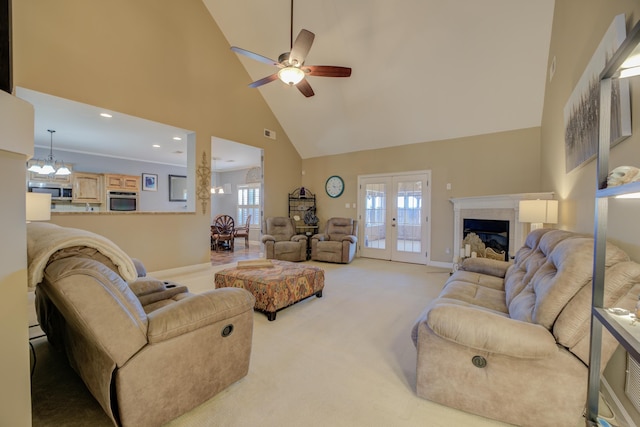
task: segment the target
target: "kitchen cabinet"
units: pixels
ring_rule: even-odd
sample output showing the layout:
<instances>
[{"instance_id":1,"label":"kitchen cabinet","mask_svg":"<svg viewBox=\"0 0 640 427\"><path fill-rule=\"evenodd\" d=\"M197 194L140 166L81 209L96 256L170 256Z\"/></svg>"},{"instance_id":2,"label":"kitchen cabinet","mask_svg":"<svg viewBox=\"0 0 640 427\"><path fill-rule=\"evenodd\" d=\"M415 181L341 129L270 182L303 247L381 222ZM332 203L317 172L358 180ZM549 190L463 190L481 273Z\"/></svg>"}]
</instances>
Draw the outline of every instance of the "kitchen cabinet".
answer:
<instances>
[{"instance_id":1,"label":"kitchen cabinet","mask_svg":"<svg viewBox=\"0 0 640 427\"><path fill-rule=\"evenodd\" d=\"M107 191L118 191L139 192L141 185L141 177L133 175L113 174L105 174L105 178L106 186Z\"/></svg>"},{"instance_id":2,"label":"kitchen cabinet","mask_svg":"<svg viewBox=\"0 0 640 427\"><path fill-rule=\"evenodd\" d=\"M72 203L83 203L102 204L104 199L103 182L104 176L101 174L82 172L74 172L72 180Z\"/></svg>"}]
</instances>

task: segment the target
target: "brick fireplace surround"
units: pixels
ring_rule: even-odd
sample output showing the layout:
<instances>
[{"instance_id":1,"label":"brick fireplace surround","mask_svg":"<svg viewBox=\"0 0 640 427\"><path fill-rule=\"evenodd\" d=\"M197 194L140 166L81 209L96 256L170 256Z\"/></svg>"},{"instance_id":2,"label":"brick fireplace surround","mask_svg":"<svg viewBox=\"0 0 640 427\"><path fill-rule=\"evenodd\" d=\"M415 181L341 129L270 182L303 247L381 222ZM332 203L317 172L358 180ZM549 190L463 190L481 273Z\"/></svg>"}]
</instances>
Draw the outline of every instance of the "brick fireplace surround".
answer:
<instances>
[{"instance_id":1,"label":"brick fireplace surround","mask_svg":"<svg viewBox=\"0 0 640 427\"><path fill-rule=\"evenodd\" d=\"M529 224L519 222L519 200L549 200L554 198L554 192L544 192L542 193L528 193L486 196L455 198L450 199L454 206L454 237L453 244L455 261L461 256L460 251L463 239L463 220L467 218L487 220L502 220L509 221L509 258L513 257L515 253L523 244L529 229Z\"/></svg>"}]
</instances>

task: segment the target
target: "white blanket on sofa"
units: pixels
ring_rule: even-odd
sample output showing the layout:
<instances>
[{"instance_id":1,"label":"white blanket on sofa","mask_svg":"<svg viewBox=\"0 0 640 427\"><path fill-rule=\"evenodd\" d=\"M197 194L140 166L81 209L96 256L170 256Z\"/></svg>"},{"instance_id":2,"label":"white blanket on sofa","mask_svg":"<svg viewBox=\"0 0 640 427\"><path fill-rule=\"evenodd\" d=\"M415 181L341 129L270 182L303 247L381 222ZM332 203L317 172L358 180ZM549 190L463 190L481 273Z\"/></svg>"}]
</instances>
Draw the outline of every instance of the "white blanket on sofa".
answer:
<instances>
[{"instance_id":1,"label":"white blanket on sofa","mask_svg":"<svg viewBox=\"0 0 640 427\"><path fill-rule=\"evenodd\" d=\"M135 281L138 275L134 264L131 258L113 242L105 237L88 231L74 228L63 227L50 223L35 222L27 224L28 287L30 291L34 290L37 284L43 279L44 271L51 256L59 250L74 247L87 247L95 249L103 255L109 258L118 269L119 274L125 281L130 282Z\"/></svg>"}]
</instances>

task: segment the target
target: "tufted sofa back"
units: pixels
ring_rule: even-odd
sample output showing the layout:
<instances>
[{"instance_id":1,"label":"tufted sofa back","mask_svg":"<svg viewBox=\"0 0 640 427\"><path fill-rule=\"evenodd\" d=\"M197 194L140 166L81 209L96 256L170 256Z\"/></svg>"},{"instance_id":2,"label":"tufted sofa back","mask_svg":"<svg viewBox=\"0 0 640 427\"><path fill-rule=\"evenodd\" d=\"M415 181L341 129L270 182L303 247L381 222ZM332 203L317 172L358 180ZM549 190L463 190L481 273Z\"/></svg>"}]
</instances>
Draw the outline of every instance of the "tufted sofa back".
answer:
<instances>
[{"instance_id":1,"label":"tufted sofa back","mask_svg":"<svg viewBox=\"0 0 640 427\"><path fill-rule=\"evenodd\" d=\"M514 262L505 275L506 301L510 317L519 320L538 324L552 331L558 343L568 348L588 364L588 329L590 325L594 238L560 230L541 229L535 230L528 235L524 245L517 253ZM626 253L611 243L607 243L605 266L605 286L606 306L633 306L632 297L637 294L636 286L640 291L640 265L630 261Z\"/></svg>"}]
</instances>

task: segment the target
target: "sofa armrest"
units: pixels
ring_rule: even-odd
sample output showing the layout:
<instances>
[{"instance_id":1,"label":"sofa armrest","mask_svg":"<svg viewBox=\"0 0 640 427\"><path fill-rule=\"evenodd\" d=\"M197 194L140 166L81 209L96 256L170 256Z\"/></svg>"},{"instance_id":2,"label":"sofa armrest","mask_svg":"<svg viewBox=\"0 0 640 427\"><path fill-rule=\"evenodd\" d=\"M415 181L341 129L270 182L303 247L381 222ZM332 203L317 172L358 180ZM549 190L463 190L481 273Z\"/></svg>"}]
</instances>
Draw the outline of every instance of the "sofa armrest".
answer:
<instances>
[{"instance_id":1,"label":"sofa armrest","mask_svg":"<svg viewBox=\"0 0 640 427\"><path fill-rule=\"evenodd\" d=\"M460 270L469 271L504 278L507 271L511 264L510 262L497 260L486 258L481 258L478 257L474 258L467 258L463 260Z\"/></svg>"},{"instance_id":2,"label":"sofa armrest","mask_svg":"<svg viewBox=\"0 0 640 427\"><path fill-rule=\"evenodd\" d=\"M292 235L291 241L297 242L304 241L306 242L308 240L306 235L294 235L293 237Z\"/></svg>"},{"instance_id":3,"label":"sofa armrest","mask_svg":"<svg viewBox=\"0 0 640 427\"><path fill-rule=\"evenodd\" d=\"M320 241L324 241L328 240L328 236L324 234L314 234L311 239L314 240Z\"/></svg>"},{"instance_id":4,"label":"sofa armrest","mask_svg":"<svg viewBox=\"0 0 640 427\"><path fill-rule=\"evenodd\" d=\"M347 235L341 238L342 243L343 242L348 241L346 242L353 243L357 243L357 237L353 235Z\"/></svg>"},{"instance_id":5,"label":"sofa armrest","mask_svg":"<svg viewBox=\"0 0 640 427\"><path fill-rule=\"evenodd\" d=\"M170 305L163 307L148 314L148 325L147 336L149 343L158 343L214 323L224 319L231 318L249 310L253 310L255 299L251 293L241 288L221 288L194 295L180 300Z\"/></svg>"},{"instance_id":6,"label":"sofa armrest","mask_svg":"<svg viewBox=\"0 0 640 427\"><path fill-rule=\"evenodd\" d=\"M556 341L551 333L547 329L540 325L516 320L494 312L453 303L439 302L426 312L426 323L433 332L444 339L478 350L514 357L531 359L548 357L557 351Z\"/></svg>"}]
</instances>

